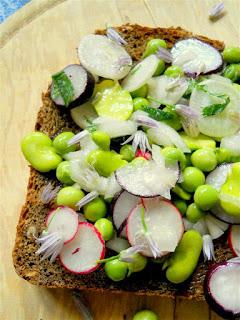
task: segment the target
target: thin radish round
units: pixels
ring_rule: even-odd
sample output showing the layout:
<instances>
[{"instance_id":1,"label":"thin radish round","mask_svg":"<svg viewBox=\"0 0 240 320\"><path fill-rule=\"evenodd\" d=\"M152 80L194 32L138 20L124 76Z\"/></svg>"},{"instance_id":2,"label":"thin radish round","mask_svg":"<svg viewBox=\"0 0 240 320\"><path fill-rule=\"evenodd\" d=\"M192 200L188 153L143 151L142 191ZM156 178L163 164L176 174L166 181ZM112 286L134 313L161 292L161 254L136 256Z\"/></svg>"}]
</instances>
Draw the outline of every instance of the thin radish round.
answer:
<instances>
[{"instance_id":1,"label":"thin radish round","mask_svg":"<svg viewBox=\"0 0 240 320\"><path fill-rule=\"evenodd\" d=\"M232 216L225 212L223 208L222 208L220 204L218 204L211 209L211 214L218 219L226 223L236 225L234 224L239 225L240 223L240 218L238 217Z\"/></svg>"},{"instance_id":2,"label":"thin radish round","mask_svg":"<svg viewBox=\"0 0 240 320\"><path fill-rule=\"evenodd\" d=\"M64 245L60 253L60 261L65 268L70 272L76 274L87 274L96 270L100 265L97 261L104 258L105 252L105 246L104 241L101 235L97 229L91 224L86 222L80 222L77 233L73 240L68 243L69 244Z\"/></svg>"},{"instance_id":3,"label":"thin radish round","mask_svg":"<svg viewBox=\"0 0 240 320\"><path fill-rule=\"evenodd\" d=\"M240 132L239 132L234 135L224 137L221 141L220 146L222 148L228 149L234 157L235 156L240 156Z\"/></svg>"},{"instance_id":4,"label":"thin radish round","mask_svg":"<svg viewBox=\"0 0 240 320\"><path fill-rule=\"evenodd\" d=\"M217 219L211 215L206 215L205 220L210 235L213 240L218 238L223 235L226 230L227 230L229 225L228 224Z\"/></svg>"},{"instance_id":5,"label":"thin radish round","mask_svg":"<svg viewBox=\"0 0 240 320\"><path fill-rule=\"evenodd\" d=\"M187 89L188 87L188 81L184 78L173 78L163 75L161 76L151 78L148 82L148 95L152 98L159 100L159 103L155 101L154 100L150 101L152 107L159 107L160 103L167 104L175 104L180 100Z\"/></svg>"},{"instance_id":6,"label":"thin radish round","mask_svg":"<svg viewBox=\"0 0 240 320\"><path fill-rule=\"evenodd\" d=\"M171 50L172 58L172 64L182 67L183 70L186 74L194 76L195 75L211 73L221 69L223 65L223 60L221 55L219 51L210 45L204 42L194 38L182 40L176 43Z\"/></svg>"},{"instance_id":7,"label":"thin radish round","mask_svg":"<svg viewBox=\"0 0 240 320\"><path fill-rule=\"evenodd\" d=\"M229 246L232 251L234 255L240 257L240 226L238 225L232 225L229 230L228 238L228 242Z\"/></svg>"},{"instance_id":8,"label":"thin radish round","mask_svg":"<svg viewBox=\"0 0 240 320\"><path fill-rule=\"evenodd\" d=\"M64 206L60 206L55 209L50 211L46 219L47 233L51 234L55 232L59 233L64 243L65 244L72 240L75 236L77 232L78 228L78 215L75 211L68 207Z\"/></svg>"},{"instance_id":9,"label":"thin radish round","mask_svg":"<svg viewBox=\"0 0 240 320\"><path fill-rule=\"evenodd\" d=\"M240 289L239 285L240 281L240 261L226 261L221 263L215 264L208 272L206 276L204 286L205 292L205 296L207 301L214 311L224 318L230 319L234 319L240 317Z\"/></svg>"},{"instance_id":10,"label":"thin radish round","mask_svg":"<svg viewBox=\"0 0 240 320\"><path fill-rule=\"evenodd\" d=\"M200 132L206 135L213 137L217 137L221 138L236 133L240 127L240 96L238 90L234 86L223 81L208 79L199 84L204 88L205 91L195 88L192 93L190 99L190 107L194 109L198 113L198 117L197 122ZM219 95L224 95L229 97L230 101L223 111L214 115L210 116L203 116L202 113L205 107L218 104L222 104L224 100L223 98L219 97Z\"/></svg>"},{"instance_id":11,"label":"thin radish round","mask_svg":"<svg viewBox=\"0 0 240 320\"><path fill-rule=\"evenodd\" d=\"M115 172L116 179L121 187L128 192L136 196L143 197L154 197L161 196L165 198L170 199L170 189L174 187L178 179L179 175L179 170L178 166L168 168L160 164L153 160L143 160L138 157L135 161L126 165L122 167ZM136 161L138 159L141 161Z\"/></svg>"},{"instance_id":12,"label":"thin radish round","mask_svg":"<svg viewBox=\"0 0 240 320\"><path fill-rule=\"evenodd\" d=\"M81 39L78 49L78 56L81 64L89 71L93 74L102 77L109 79L117 80L121 79L126 76L130 69L131 68L132 60L130 56L122 46L102 35L87 35Z\"/></svg>"},{"instance_id":13,"label":"thin radish round","mask_svg":"<svg viewBox=\"0 0 240 320\"><path fill-rule=\"evenodd\" d=\"M127 219L131 211L139 202L139 197L137 197L125 191L122 191L117 197L113 203L113 209L112 213L113 217L113 222L116 228L119 235L123 237L126 237L126 225Z\"/></svg>"},{"instance_id":14,"label":"thin radish round","mask_svg":"<svg viewBox=\"0 0 240 320\"><path fill-rule=\"evenodd\" d=\"M156 70L158 66L159 60L156 56L157 55L150 55L134 66L125 79L123 80L121 86L122 84L123 90L124 89L130 92L134 91L138 89L148 82L148 80L152 77Z\"/></svg>"},{"instance_id":15,"label":"thin radish round","mask_svg":"<svg viewBox=\"0 0 240 320\"><path fill-rule=\"evenodd\" d=\"M94 88L95 81L93 75L86 70L81 66L77 64L71 64L73 65L69 65L62 70L63 73L67 76L70 81L73 88L73 96L69 105L70 108L77 106L82 103L89 98L90 98L93 92ZM58 105L60 106L64 106L65 104L64 100L60 93L59 95L54 95L54 86L52 82L51 89L51 97L54 102Z\"/></svg>"},{"instance_id":16,"label":"thin radish round","mask_svg":"<svg viewBox=\"0 0 240 320\"><path fill-rule=\"evenodd\" d=\"M231 170L232 164L230 163L226 163L228 164L223 164L219 166L210 173L208 175L206 178L206 184L208 184L212 186L217 190L220 191L221 187L226 181L228 174Z\"/></svg>"},{"instance_id":17,"label":"thin radish round","mask_svg":"<svg viewBox=\"0 0 240 320\"><path fill-rule=\"evenodd\" d=\"M174 252L184 232L184 228L182 218L177 208L168 201L162 200L158 198L154 198L150 199L144 199L142 204L136 206L132 211L127 220L127 233L128 239L132 247L133 246L138 245L143 246L142 254L149 257L160 257L170 252ZM144 207L144 218L141 214Z\"/></svg>"},{"instance_id":18,"label":"thin radish round","mask_svg":"<svg viewBox=\"0 0 240 320\"><path fill-rule=\"evenodd\" d=\"M86 102L86 103L72 109L71 110L71 116L73 120L81 129L85 129L89 124L90 123L98 117L98 116L93 106L90 102Z\"/></svg>"}]
</instances>

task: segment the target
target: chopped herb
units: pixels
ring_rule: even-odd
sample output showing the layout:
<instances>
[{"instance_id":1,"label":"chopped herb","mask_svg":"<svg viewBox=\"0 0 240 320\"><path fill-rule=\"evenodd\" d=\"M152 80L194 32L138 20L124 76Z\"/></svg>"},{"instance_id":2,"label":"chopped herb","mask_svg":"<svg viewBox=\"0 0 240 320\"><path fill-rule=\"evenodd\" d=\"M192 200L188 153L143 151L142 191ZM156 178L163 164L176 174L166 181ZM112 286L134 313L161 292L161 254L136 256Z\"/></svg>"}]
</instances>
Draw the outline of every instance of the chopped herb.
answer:
<instances>
[{"instance_id":1,"label":"chopped herb","mask_svg":"<svg viewBox=\"0 0 240 320\"><path fill-rule=\"evenodd\" d=\"M210 105L203 108L202 113L203 116L206 117L218 114L222 112L226 108L230 101L230 98L228 96L224 95L221 97L225 99L225 101L223 103L215 104Z\"/></svg>"},{"instance_id":2,"label":"chopped herb","mask_svg":"<svg viewBox=\"0 0 240 320\"><path fill-rule=\"evenodd\" d=\"M174 115L172 113L168 112L158 109L153 108L151 107L145 106L143 109L151 118L158 121L169 120L174 118Z\"/></svg>"},{"instance_id":3,"label":"chopped herb","mask_svg":"<svg viewBox=\"0 0 240 320\"><path fill-rule=\"evenodd\" d=\"M85 116L84 117L85 119L88 124L85 129L91 133L97 130L97 125L95 124Z\"/></svg>"},{"instance_id":4,"label":"chopped herb","mask_svg":"<svg viewBox=\"0 0 240 320\"><path fill-rule=\"evenodd\" d=\"M57 98L57 97L61 96L63 100L66 107L73 101L74 93L74 89L72 84L70 80L64 72L65 71L60 71L62 72L57 73L52 76L53 86L53 92L52 94L53 98Z\"/></svg>"},{"instance_id":5,"label":"chopped herb","mask_svg":"<svg viewBox=\"0 0 240 320\"><path fill-rule=\"evenodd\" d=\"M158 99L156 99L150 96L147 96L147 99L154 102L158 103L160 105L164 105L168 107L175 108L175 106L170 104L168 104Z\"/></svg>"}]
</instances>

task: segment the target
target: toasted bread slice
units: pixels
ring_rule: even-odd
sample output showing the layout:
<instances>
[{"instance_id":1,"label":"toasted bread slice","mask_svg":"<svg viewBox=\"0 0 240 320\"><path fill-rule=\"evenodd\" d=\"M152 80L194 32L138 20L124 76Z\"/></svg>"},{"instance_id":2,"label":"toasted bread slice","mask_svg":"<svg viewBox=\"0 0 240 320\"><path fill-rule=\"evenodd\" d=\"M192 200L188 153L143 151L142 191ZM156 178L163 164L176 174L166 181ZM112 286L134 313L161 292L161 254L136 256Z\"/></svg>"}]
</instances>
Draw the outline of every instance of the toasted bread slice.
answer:
<instances>
[{"instance_id":1,"label":"toasted bread slice","mask_svg":"<svg viewBox=\"0 0 240 320\"><path fill-rule=\"evenodd\" d=\"M46 205L42 204L39 198L44 187L51 181L53 185L58 183L54 173L42 174L30 167L30 176L28 185L26 201L21 212L18 225L15 246L13 252L13 259L15 268L18 275L33 284L40 286L51 288L73 288L97 290L101 291L110 290L114 292L131 292L139 294L156 295L173 298L177 295L191 299L201 300L204 299L203 290L203 282L208 266L201 260L192 277L184 284L176 286L170 283L165 279L164 272L161 271L161 264L150 263L144 272L134 274L129 278L119 283L112 282L105 274L102 268L88 275L75 275L68 272L62 267L58 260L51 264L48 260L42 261L35 253L38 247L36 246L34 235L39 236L44 228L44 222L48 211L52 204ZM223 50L224 46L223 42L209 39L203 36L197 36L181 28L151 28L127 24L116 28L116 29L128 43L127 49L135 61L140 59L147 41L151 38L163 38L167 43L169 48L179 40L193 36L209 43L219 50ZM38 114L35 129L43 132L52 137L63 131L69 130L75 132L80 130L73 122L69 115L57 108L52 101L48 92L42 95L42 99L43 103ZM219 239L216 244L216 259L220 261L232 256L226 242L226 239ZM104 34L106 30L97 30L96 33L100 34Z\"/></svg>"}]
</instances>

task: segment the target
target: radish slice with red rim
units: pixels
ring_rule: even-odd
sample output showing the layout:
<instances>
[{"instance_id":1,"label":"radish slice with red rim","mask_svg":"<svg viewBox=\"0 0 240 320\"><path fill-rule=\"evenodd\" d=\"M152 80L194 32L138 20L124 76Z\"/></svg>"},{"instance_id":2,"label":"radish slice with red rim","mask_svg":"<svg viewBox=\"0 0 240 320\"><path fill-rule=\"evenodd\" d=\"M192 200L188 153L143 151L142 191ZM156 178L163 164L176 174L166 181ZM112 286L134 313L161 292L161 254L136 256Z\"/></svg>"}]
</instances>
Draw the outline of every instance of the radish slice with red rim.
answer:
<instances>
[{"instance_id":1,"label":"radish slice with red rim","mask_svg":"<svg viewBox=\"0 0 240 320\"><path fill-rule=\"evenodd\" d=\"M50 234L56 232L58 232L60 236L61 236L64 243L65 244L72 240L75 236L77 232L78 228L78 215L75 211L68 207L64 206L61 206L56 209L50 211L46 219L47 233Z\"/></svg>"},{"instance_id":2,"label":"radish slice with red rim","mask_svg":"<svg viewBox=\"0 0 240 320\"><path fill-rule=\"evenodd\" d=\"M117 80L121 79L127 75L131 67L132 63L132 59L125 49L114 41L110 40L106 36L102 35L96 35L92 34L86 36L82 38L78 48L78 56L81 64L90 72L95 75L109 79Z\"/></svg>"},{"instance_id":3,"label":"radish slice with red rim","mask_svg":"<svg viewBox=\"0 0 240 320\"><path fill-rule=\"evenodd\" d=\"M187 39L179 41L173 46L171 50L172 58L172 64L175 65L180 66L186 74L192 76L196 76L200 74L206 74L210 73L215 72L221 69L223 65L223 60L221 55L219 51L212 46L204 42L194 38L189 38L191 39Z\"/></svg>"},{"instance_id":4,"label":"radish slice with red rim","mask_svg":"<svg viewBox=\"0 0 240 320\"><path fill-rule=\"evenodd\" d=\"M214 311L224 318L231 319L239 318L240 314L240 261L229 260L221 263L215 264L211 267L206 276L204 286L205 292L205 296L207 301Z\"/></svg>"},{"instance_id":5,"label":"radish slice with red rim","mask_svg":"<svg viewBox=\"0 0 240 320\"><path fill-rule=\"evenodd\" d=\"M117 230L117 232L120 236L125 237L126 237L126 227L127 219L131 211L137 204L141 200L137 197L125 191L122 191L116 198L113 202L113 208L112 212L113 218L113 222Z\"/></svg>"},{"instance_id":6,"label":"radish slice with red rim","mask_svg":"<svg viewBox=\"0 0 240 320\"><path fill-rule=\"evenodd\" d=\"M106 242L106 248L107 248L114 251L119 253L124 250L130 247L130 246L129 242L125 239L119 237L115 234L113 238L110 240Z\"/></svg>"},{"instance_id":7,"label":"radish slice with red rim","mask_svg":"<svg viewBox=\"0 0 240 320\"><path fill-rule=\"evenodd\" d=\"M73 64L66 67L62 70L62 71L67 77L70 81L73 89L73 96L69 105L70 108L77 106L82 103L89 98L90 98L93 92L94 88L95 81L93 75L86 70L81 66L77 64ZM54 92L54 85L52 82L51 89L51 96L52 100L58 105L61 106L65 106L65 103L63 98L60 94L56 95ZM68 90L64 90L69 92L69 87Z\"/></svg>"},{"instance_id":8,"label":"radish slice with red rim","mask_svg":"<svg viewBox=\"0 0 240 320\"><path fill-rule=\"evenodd\" d=\"M104 241L101 235L97 229L91 224L86 222L80 222L79 224L78 231L74 239L64 246L60 253L60 261L66 270L72 273L77 274L87 274L92 272L96 270L100 265L97 261L104 258L105 252L105 246Z\"/></svg>"},{"instance_id":9,"label":"radish slice with red rim","mask_svg":"<svg viewBox=\"0 0 240 320\"><path fill-rule=\"evenodd\" d=\"M127 220L127 236L132 247L137 245L145 247L141 252L144 256L156 258L163 256L175 250L184 232L182 217L177 208L168 201L162 200L158 198L143 199L143 205L137 205L132 211ZM144 216L143 218L142 211L144 209Z\"/></svg>"},{"instance_id":10,"label":"radish slice with red rim","mask_svg":"<svg viewBox=\"0 0 240 320\"><path fill-rule=\"evenodd\" d=\"M228 242L229 246L232 251L234 255L240 257L240 225L232 225L229 230L228 238Z\"/></svg>"}]
</instances>

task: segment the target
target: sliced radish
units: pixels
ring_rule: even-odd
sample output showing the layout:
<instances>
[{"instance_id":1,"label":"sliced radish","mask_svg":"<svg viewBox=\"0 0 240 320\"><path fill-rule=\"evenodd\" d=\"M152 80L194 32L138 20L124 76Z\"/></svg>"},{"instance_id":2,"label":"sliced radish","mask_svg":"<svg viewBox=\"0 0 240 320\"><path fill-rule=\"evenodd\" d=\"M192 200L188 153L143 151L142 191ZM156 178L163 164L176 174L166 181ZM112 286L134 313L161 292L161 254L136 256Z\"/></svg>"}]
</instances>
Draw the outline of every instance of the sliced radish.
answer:
<instances>
[{"instance_id":1,"label":"sliced radish","mask_svg":"<svg viewBox=\"0 0 240 320\"><path fill-rule=\"evenodd\" d=\"M63 266L69 271L75 274L86 274L94 271L101 265L96 262L104 258L105 252L105 248L104 241L101 235L97 229L91 224L86 222L80 222L79 224L78 231L74 239L64 246L60 253L60 260Z\"/></svg>"},{"instance_id":2,"label":"sliced radish","mask_svg":"<svg viewBox=\"0 0 240 320\"><path fill-rule=\"evenodd\" d=\"M95 81L93 75L91 74L87 71L81 66L77 64L71 64L73 65L69 65L62 70L67 76L71 82L74 91L74 95L70 104L69 107L74 107L82 103L89 98L90 98L93 92L94 88ZM53 95L53 83L51 86L51 97L54 102L58 105L60 106L64 106L65 104L63 99L61 95L58 95L57 97Z\"/></svg>"},{"instance_id":3,"label":"sliced radish","mask_svg":"<svg viewBox=\"0 0 240 320\"><path fill-rule=\"evenodd\" d=\"M146 160L150 160L151 158L151 153L147 151L144 151L146 152L140 150L139 148L136 152L135 157L142 157L146 159Z\"/></svg>"},{"instance_id":4,"label":"sliced radish","mask_svg":"<svg viewBox=\"0 0 240 320\"><path fill-rule=\"evenodd\" d=\"M142 219L142 204L136 206L132 211L127 220L127 235L131 246L140 245L144 247L141 253L146 256L157 258L175 250L184 232L182 217L177 208L169 202L158 198L153 198L151 199L144 199L143 203L144 203L145 212L144 217L147 228L147 236L145 232ZM155 250L155 257L153 250ZM152 245L155 248L151 248Z\"/></svg>"},{"instance_id":5,"label":"sliced radish","mask_svg":"<svg viewBox=\"0 0 240 320\"><path fill-rule=\"evenodd\" d=\"M229 246L231 249L234 255L240 257L240 226L238 225L234 225L230 227L228 237L228 242Z\"/></svg>"},{"instance_id":6,"label":"sliced radish","mask_svg":"<svg viewBox=\"0 0 240 320\"><path fill-rule=\"evenodd\" d=\"M194 76L195 75L211 73L221 69L223 65L223 60L221 55L219 51L210 45L204 42L197 39L191 38L192 39L187 39L179 41L175 44L171 50L172 58L172 64L182 67L183 71L187 74Z\"/></svg>"},{"instance_id":7,"label":"sliced radish","mask_svg":"<svg viewBox=\"0 0 240 320\"><path fill-rule=\"evenodd\" d=\"M157 55L150 55L134 66L127 76L123 81L121 85L122 85L123 89L124 89L130 92L134 91L138 89L147 83L150 78L152 77L156 70L158 66L159 60L156 56Z\"/></svg>"},{"instance_id":8,"label":"sliced radish","mask_svg":"<svg viewBox=\"0 0 240 320\"><path fill-rule=\"evenodd\" d=\"M207 227L211 236L213 240L218 238L224 234L224 233L227 229L229 225L228 224L217 219L211 215L206 215L205 220Z\"/></svg>"},{"instance_id":9,"label":"sliced radish","mask_svg":"<svg viewBox=\"0 0 240 320\"><path fill-rule=\"evenodd\" d=\"M218 204L211 209L211 214L215 216L218 219L229 224L237 225L240 224L240 217L238 217L232 216L225 212L226 211L222 208L220 204Z\"/></svg>"},{"instance_id":10,"label":"sliced radish","mask_svg":"<svg viewBox=\"0 0 240 320\"><path fill-rule=\"evenodd\" d=\"M221 141L220 146L222 148L228 149L231 153L231 155L236 156L240 156L240 132L239 132L234 135L230 136L228 136L224 137Z\"/></svg>"},{"instance_id":11,"label":"sliced radish","mask_svg":"<svg viewBox=\"0 0 240 320\"><path fill-rule=\"evenodd\" d=\"M114 202L113 205L113 209L112 213L113 217L113 222L120 236L126 237L126 227L127 219L131 211L139 202L139 197L137 197L125 191L122 191L117 197Z\"/></svg>"},{"instance_id":12,"label":"sliced radish","mask_svg":"<svg viewBox=\"0 0 240 320\"><path fill-rule=\"evenodd\" d=\"M55 209L50 211L46 219L47 233L51 234L55 232L59 233L64 243L65 244L72 240L75 236L77 232L78 228L78 215L75 211L68 207L64 206L60 206Z\"/></svg>"},{"instance_id":13,"label":"sliced radish","mask_svg":"<svg viewBox=\"0 0 240 320\"><path fill-rule=\"evenodd\" d=\"M208 175L206 179L206 184L208 184L212 186L217 190L220 191L221 187L226 181L228 174L231 170L232 164L230 163L226 164L223 164L219 166L210 173Z\"/></svg>"},{"instance_id":14,"label":"sliced radish","mask_svg":"<svg viewBox=\"0 0 240 320\"><path fill-rule=\"evenodd\" d=\"M73 120L81 129L85 129L90 123L98 117L98 116L93 106L90 102L87 102L75 108L71 109L71 116Z\"/></svg>"},{"instance_id":15,"label":"sliced radish","mask_svg":"<svg viewBox=\"0 0 240 320\"><path fill-rule=\"evenodd\" d=\"M208 79L199 84L204 87L207 92L195 88L192 93L190 99L190 107L194 109L198 114L199 116L197 120L198 127L201 133L213 137L217 137L221 138L226 136L235 134L240 127L239 116L240 118L240 96L238 91L234 86L223 81ZM213 104L222 103L223 99L215 95L222 95L224 94L230 98L230 102L222 112L212 116L204 117L202 114L202 109Z\"/></svg>"},{"instance_id":16,"label":"sliced radish","mask_svg":"<svg viewBox=\"0 0 240 320\"><path fill-rule=\"evenodd\" d=\"M134 121L129 120L125 121L111 118L112 117L108 117L104 116L106 117L98 117L94 122L98 127L98 129L106 132L111 138L115 138L124 136L131 135L137 131L137 126Z\"/></svg>"},{"instance_id":17,"label":"sliced radish","mask_svg":"<svg viewBox=\"0 0 240 320\"><path fill-rule=\"evenodd\" d=\"M178 102L181 98L187 89L188 87L188 81L184 78L177 78L177 79L169 77L168 77L164 75L160 76L151 78L148 82L148 95L152 98L159 100L159 102L155 102L154 100L151 100L151 106L154 107L159 107L160 103L167 104L174 104Z\"/></svg>"},{"instance_id":18,"label":"sliced radish","mask_svg":"<svg viewBox=\"0 0 240 320\"><path fill-rule=\"evenodd\" d=\"M89 71L93 74L104 78L116 80L121 79L126 76L130 69L131 68L132 60L130 56L122 46L102 35L92 35L87 35L81 39L78 49L78 56L81 64Z\"/></svg>"},{"instance_id":19,"label":"sliced radish","mask_svg":"<svg viewBox=\"0 0 240 320\"><path fill-rule=\"evenodd\" d=\"M164 164L160 164L153 160L143 160L141 161L135 161L124 166L117 170L115 173L116 178L121 187L125 190L134 195L142 197L152 197L161 196L165 198L170 199L171 197L170 193L170 189L175 186L179 176L179 170L178 166L166 168ZM160 154L160 148L158 149Z\"/></svg>"},{"instance_id":20,"label":"sliced radish","mask_svg":"<svg viewBox=\"0 0 240 320\"><path fill-rule=\"evenodd\" d=\"M205 293L206 300L216 313L226 319L234 319L239 317L240 315L240 261L235 261L231 260L220 263L215 264L208 272L206 276L204 285Z\"/></svg>"},{"instance_id":21,"label":"sliced radish","mask_svg":"<svg viewBox=\"0 0 240 320\"><path fill-rule=\"evenodd\" d=\"M118 237L117 237L116 233L115 236L110 240L106 242L106 247L109 249L119 253L124 250L130 247L130 246L129 242L125 239Z\"/></svg>"}]
</instances>

